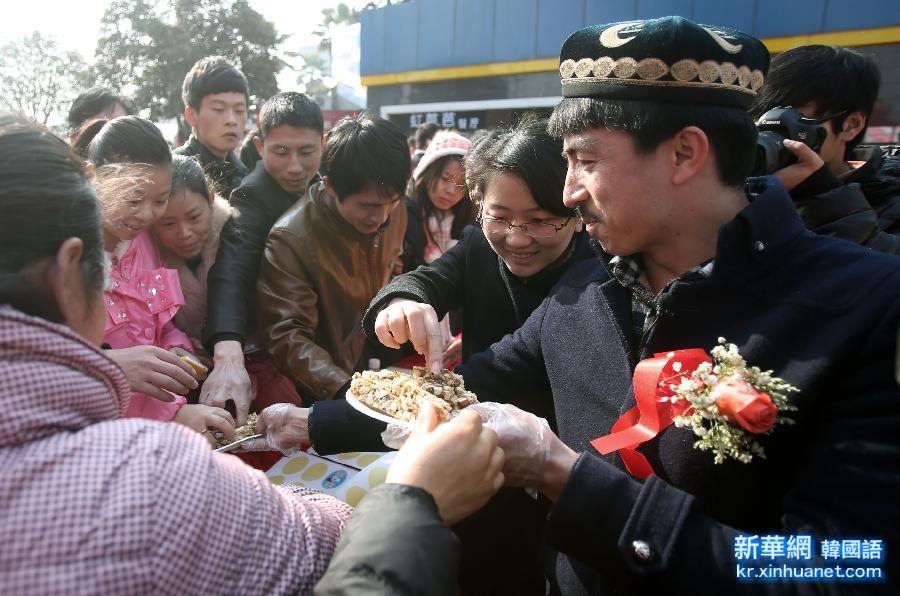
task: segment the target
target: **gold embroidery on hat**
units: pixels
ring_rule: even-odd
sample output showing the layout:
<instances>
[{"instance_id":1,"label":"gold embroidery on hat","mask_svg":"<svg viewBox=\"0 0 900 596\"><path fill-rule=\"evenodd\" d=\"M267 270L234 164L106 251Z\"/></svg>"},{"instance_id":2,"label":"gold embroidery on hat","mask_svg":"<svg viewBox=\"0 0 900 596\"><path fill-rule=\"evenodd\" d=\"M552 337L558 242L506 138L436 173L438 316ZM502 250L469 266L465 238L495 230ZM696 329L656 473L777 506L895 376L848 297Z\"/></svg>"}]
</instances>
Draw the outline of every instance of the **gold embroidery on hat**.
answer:
<instances>
[{"instance_id":1,"label":"gold embroidery on hat","mask_svg":"<svg viewBox=\"0 0 900 596\"><path fill-rule=\"evenodd\" d=\"M699 77L702 82L707 83L720 81L721 76L721 69L718 63L712 60L707 60L699 64Z\"/></svg>"},{"instance_id":2,"label":"gold embroidery on hat","mask_svg":"<svg viewBox=\"0 0 900 596\"><path fill-rule=\"evenodd\" d=\"M644 21L633 21L615 24L602 31L599 38L600 44L607 48L615 48L620 47L632 41L643 28L646 22ZM698 25L725 51L731 54L738 54L742 49L742 44L733 44L726 40L722 35L729 35L724 31L715 29L702 25ZM619 37L623 33L631 37Z\"/></svg>"},{"instance_id":3,"label":"gold embroidery on hat","mask_svg":"<svg viewBox=\"0 0 900 596\"><path fill-rule=\"evenodd\" d=\"M720 77L722 82L726 84L733 84L738 76L738 69L733 63L729 62L725 62L721 64L720 70L721 74Z\"/></svg>"},{"instance_id":4,"label":"gold embroidery on hat","mask_svg":"<svg viewBox=\"0 0 900 596\"><path fill-rule=\"evenodd\" d=\"M666 75L669 71L668 65L660 59L652 58L647 58L638 62L636 68L637 73L641 79L648 80L656 80ZM597 74L596 67L595 68L595 74Z\"/></svg>"},{"instance_id":5,"label":"gold embroidery on hat","mask_svg":"<svg viewBox=\"0 0 900 596\"><path fill-rule=\"evenodd\" d=\"M694 59L683 59L673 64L670 69L673 77L680 81L690 81L696 78L699 72L699 65Z\"/></svg>"},{"instance_id":6,"label":"gold embroidery on hat","mask_svg":"<svg viewBox=\"0 0 900 596\"><path fill-rule=\"evenodd\" d=\"M704 83L697 81L659 80L624 79L608 78L589 77L585 78L572 78L560 81L564 85L582 83L601 83L615 85L633 85L667 87L700 87L710 89L720 89L746 93L750 95L757 95L751 89L743 88L733 84L713 83Z\"/></svg>"},{"instance_id":7,"label":"gold embroidery on hat","mask_svg":"<svg viewBox=\"0 0 900 596\"><path fill-rule=\"evenodd\" d=\"M731 54L738 54L742 49L742 44L731 44L721 36L724 34L728 34L723 31L719 31L702 25L701 26L716 42L722 49Z\"/></svg>"},{"instance_id":8,"label":"gold embroidery on hat","mask_svg":"<svg viewBox=\"0 0 900 596\"><path fill-rule=\"evenodd\" d=\"M631 77L635 74L637 63L633 58L627 57L617 60L612 72L617 78L626 79Z\"/></svg>"},{"instance_id":9,"label":"gold embroidery on hat","mask_svg":"<svg viewBox=\"0 0 900 596\"><path fill-rule=\"evenodd\" d=\"M571 59L567 59L560 64L559 70L561 75L563 79L571 78L574 73L575 69L575 61Z\"/></svg>"},{"instance_id":10,"label":"gold embroidery on hat","mask_svg":"<svg viewBox=\"0 0 900 596\"><path fill-rule=\"evenodd\" d=\"M608 56L604 56L595 60L585 58L578 61L567 59L561 63L560 70L563 84L576 81L593 82L647 84L657 82L662 86L699 86L713 88L728 88L754 94L763 85L764 77L762 71L757 69L752 71L746 66L737 67L731 62L718 63L710 59L700 63L692 59L682 59L669 67L663 60L655 58L646 58L638 62L634 58L626 57L615 60ZM664 81L658 80L670 73L675 81Z\"/></svg>"},{"instance_id":11,"label":"gold embroidery on hat","mask_svg":"<svg viewBox=\"0 0 900 596\"><path fill-rule=\"evenodd\" d=\"M764 76L761 70L756 69L752 71L753 77L750 84L751 91L758 91L763 84L764 80Z\"/></svg>"},{"instance_id":12,"label":"gold embroidery on hat","mask_svg":"<svg viewBox=\"0 0 900 596\"><path fill-rule=\"evenodd\" d=\"M614 48L622 46L633 40L636 35L641 31L644 25L644 21L633 21L616 24L609 27L602 31L599 40L602 45L607 48ZM619 33L634 34L625 38L619 37Z\"/></svg>"},{"instance_id":13,"label":"gold embroidery on hat","mask_svg":"<svg viewBox=\"0 0 900 596\"><path fill-rule=\"evenodd\" d=\"M593 71L594 75L600 77L607 77L613 70L617 62L608 56L605 56L595 61Z\"/></svg>"},{"instance_id":14,"label":"gold embroidery on hat","mask_svg":"<svg viewBox=\"0 0 900 596\"><path fill-rule=\"evenodd\" d=\"M589 76L593 70L594 64L594 60L587 58L583 58L576 63L575 68L575 75L580 78Z\"/></svg>"}]
</instances>

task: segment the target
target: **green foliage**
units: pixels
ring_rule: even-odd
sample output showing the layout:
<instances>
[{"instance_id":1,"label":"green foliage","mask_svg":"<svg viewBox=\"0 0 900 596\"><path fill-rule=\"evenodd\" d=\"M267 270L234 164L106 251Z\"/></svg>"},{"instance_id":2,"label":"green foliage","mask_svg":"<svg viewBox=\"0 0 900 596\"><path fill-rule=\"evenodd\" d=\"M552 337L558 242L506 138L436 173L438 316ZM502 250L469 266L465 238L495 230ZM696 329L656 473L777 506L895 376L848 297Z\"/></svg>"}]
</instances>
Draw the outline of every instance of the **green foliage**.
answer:
<instances>
[{"instance_id":1,"label":"green foliage","mask_svg":"<svg viewBox=\"0 0 900 596\"><path fill-rule=\"evenodd\" d=\"M75 90L84 85L86 64L78 53L60 49L55 39L34 32L18 40L0 46L0 107L20 112L42 124L53 126L60 133L64 128L63 124L69 101L74 98Z\"/></svg>"},{"instance_id":2,"label":"green foliage","mask_svg":"<svg viewBox=\"0 0 900 596\"><path fill-rule=\"evenodd\" d=\"M341 2L335 8L327 8L322 10L322 20L312 34L320 39L319 46L319 50L330 52L331 48L331 35L333 28L353 24L360 22L360 10L349 8L346 3Z\"/></svg>"},{"instance_id":3,"label":"green foliage","mask_svg":"<svg viewBox=\"0 0 900 596\"><path fill-rule=\"evenodd\" d=\"M258 104L277 92L276 75L285 64L277 57L276 46L285 39L278 34L274 25L250 7L247 0L112 0L102 19L92 83L108 85L130 96L138 109L149 108L149 118L182 117L181 85L185 74L198 59L211 55L221 55L231 60L247 76L250 86L252 104Z\"/></svg>"}]
</instances>

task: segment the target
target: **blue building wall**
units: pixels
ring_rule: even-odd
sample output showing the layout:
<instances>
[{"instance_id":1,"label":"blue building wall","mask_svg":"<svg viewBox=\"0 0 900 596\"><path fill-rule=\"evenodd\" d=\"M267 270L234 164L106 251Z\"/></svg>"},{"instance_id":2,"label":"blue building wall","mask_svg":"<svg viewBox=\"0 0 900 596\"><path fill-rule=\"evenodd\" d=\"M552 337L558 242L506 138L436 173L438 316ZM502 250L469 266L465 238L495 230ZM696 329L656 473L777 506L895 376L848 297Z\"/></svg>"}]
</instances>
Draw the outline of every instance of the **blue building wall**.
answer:
<instances>
[{"instance_id":1,"label":"blue building wall","mask_svg":"<svg viewBox=\"0 0 900 596\"><path fill-rule=\"evenodd\" d=\"M577 29L591 24L621 20L651 18L674 14L702 23L732 27L763 38L810 34L900 25L900 0L693 0L412 0L361 13L361 76L424 69L556 57L564 39Z\"/></svg>"}]
</instances>

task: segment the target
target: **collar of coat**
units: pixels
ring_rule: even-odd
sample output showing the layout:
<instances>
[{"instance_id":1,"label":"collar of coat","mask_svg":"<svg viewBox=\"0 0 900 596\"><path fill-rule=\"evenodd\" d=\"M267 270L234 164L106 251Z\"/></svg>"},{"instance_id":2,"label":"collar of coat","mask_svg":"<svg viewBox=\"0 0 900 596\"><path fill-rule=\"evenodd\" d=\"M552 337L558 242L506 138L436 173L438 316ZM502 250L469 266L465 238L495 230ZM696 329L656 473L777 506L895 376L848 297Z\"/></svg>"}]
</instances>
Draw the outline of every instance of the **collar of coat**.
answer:
<instances>
[{"instance_id":1,"label":"collar of coat","mask_svg":"<svg viewBox=\"0 0 900 596\"><path fill-rule=\"evenodd\" d=\"M324 183L319 182L309 187L309 198L313 201L323 206L325 214L338 233L342 236L356 242L365 244L372 242L375 237L382 234L385 229L389 226L394 215L392 210L391 214L382 226L375 232L371 234L364 234L360 232L349 222L348 222L338 210L337 205L338 200L325 190Z\"/></svg>"},{"instance_id":2,"label":"collar of coat","mask_svg":"<svg viewBox=\"0 0 900 596\"><path fill-rule=\"evenodd\" d=\"M123 371L99 349L66 326L25 314L7 305L0 305L0 389L4 397L4 407L0 409L0 447L36 440L63 431L76 431L96 422L117 419L126 411L130 400L131 390Z\"/></svg>"},{"instance_id":3,"label":"collar of coat","mask_svg":"<svg viewBox=\"0 0 900 596\"><path fill-rule=\"evenodd\" d=\"M242 177L247 175L250 171L237 155L234 151L229 152L224 160L217 157L211 153L208 149L195 135L191 134L184 146L188 155L197 155L205 171L210 164L229 165Z\"/></svg>"}]
</instances>

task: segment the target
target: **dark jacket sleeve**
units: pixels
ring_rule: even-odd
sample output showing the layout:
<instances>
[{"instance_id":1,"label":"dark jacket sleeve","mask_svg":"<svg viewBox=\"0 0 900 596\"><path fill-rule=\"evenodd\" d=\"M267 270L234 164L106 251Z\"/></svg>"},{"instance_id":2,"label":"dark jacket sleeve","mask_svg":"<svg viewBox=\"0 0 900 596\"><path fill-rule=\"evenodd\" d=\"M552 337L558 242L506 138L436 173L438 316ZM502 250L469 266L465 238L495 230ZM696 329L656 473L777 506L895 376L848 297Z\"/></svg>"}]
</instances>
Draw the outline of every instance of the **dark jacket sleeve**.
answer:
<instances>
[{"instance_id":1,"label":"dark jacket sleeve","mask_svg":"<svg viewBox=\"0 0 900 596\"><path fill-rule=\"evenodd\" d=\"M540 341L541 329L550 301L554 298L551 293L529 317L521 327L483 351L472 356L455 371L464 377L466 388L475 393L480 401L493 401L513 404L528 411L535 411L532 403L536 398L540 401L551 393Z\"/></svg>"},{"instance_id":2,"label":"dark jacket sleeve","mask_svg":"<svg viewBox=\"0 0 900 596\"><path fill-rule=\"evenodd\" d=\"M316 595L372 595L395 594L450 595L455 593L459 550L457 539L441 520L434 500L429 493L419 488L396 484L384 484L377 487L363 499L349 520L326 573L314 589Z\"/></svg>"},{"instance_id":3,"label":"dark jacket sleeve","mask_svg":"<svg viewBox=\"0 0 900 596\"><path fill-rule=\"evenodd\" d=\"M880 225L878 214L872 207L859 184L844 184L830 172L826 164L791 192L797 209L807 228L818 234L832 236L848 240L876 251L892 254L900 254L900 236L885 232Z\"/></svg>"},{"instance_id":4,"label":"dark jacket sleeve","mask_svg":"<svg viewBox=\"0 0 900 596\"><path fill-rule=\"evenodd\" d=\"M736 578L735 535L812 535L814 544L810 565L829 567L854 565L840 560L823 561L818 548L821 540L836 538L883 538L887 544L899 533L900 517L896 504L896 480L900 475L900 450L894 434L900 422L900 403L897 390L877 380L892 372L899 309L895 306L856 357L848 360L844 377L832 387L834 393L817 415L818 427L807 434L811 443L792 455L797 459L796 477L782 500L782 528L742 530L725 525L693 508L693 496L652 475L644 484L591 454L582 454L549 517L549 537L552 546L607 576L618 576L624 581L653 581L676 593L694 592L700 580L705 594L833 594L849 592L854 586L865 594L890 589L889 583L896 581L898 559L885 558L884 576L889 584L765 582L741 582ZM640 558L635 551L634 541L644 541L650 546L650 558ZM698 563L703 565L702 580L697 576ZM765 566L764 558L755 564Z\"/></svg>"},{"instance_id":5,"label":"dark jacket sleeve","mask_svg":"<svg viewBox=\"0 0 900 596\"><path fill-rule=\"evenodd\" d=\"M310 440L317 453L324 455L356 451L372 451L381 452L389 449L382 443L381 434L386 428L386 423L369 417L357 411L345 399L334 399L335 400L319 401L314 403L309 414L308 429Z\"/></svg>"},{"instance_id":6,"label":"dark jacket sleeve","mask_svg":"<svg viewBox=\"0 0 900 596\"><path fill-rule=\"evenodd\" d=\"M439 319L449 311L461 308L464 300L466 279L466 255L473 236L473 228L467 228L459 242L430 265L422 266L410 272L398 276L378 292L364 315L362 322L364 331L368 337L375 338L374 326L378 314L394 299L404 298L432 305Z\"/></svg>"},{"instance_id":7,"label":"dark jacket sleeve","mask_svg":"<svg viewBox=\"0 0 900 596\"><path fill-rule=\"evenodd\" d=\"M203 335L204 344L211 354L214 344L219 341L235 339L244 343L248 332L248 312L256 294L256 284L267 235L278 216L267 212L262 197L250 193L251 188L239 188L232 194L231 201L234 212L223 227L215 262L208 273L207 285L208 291L207 314Z\"/></svg>"}]
</instances>

